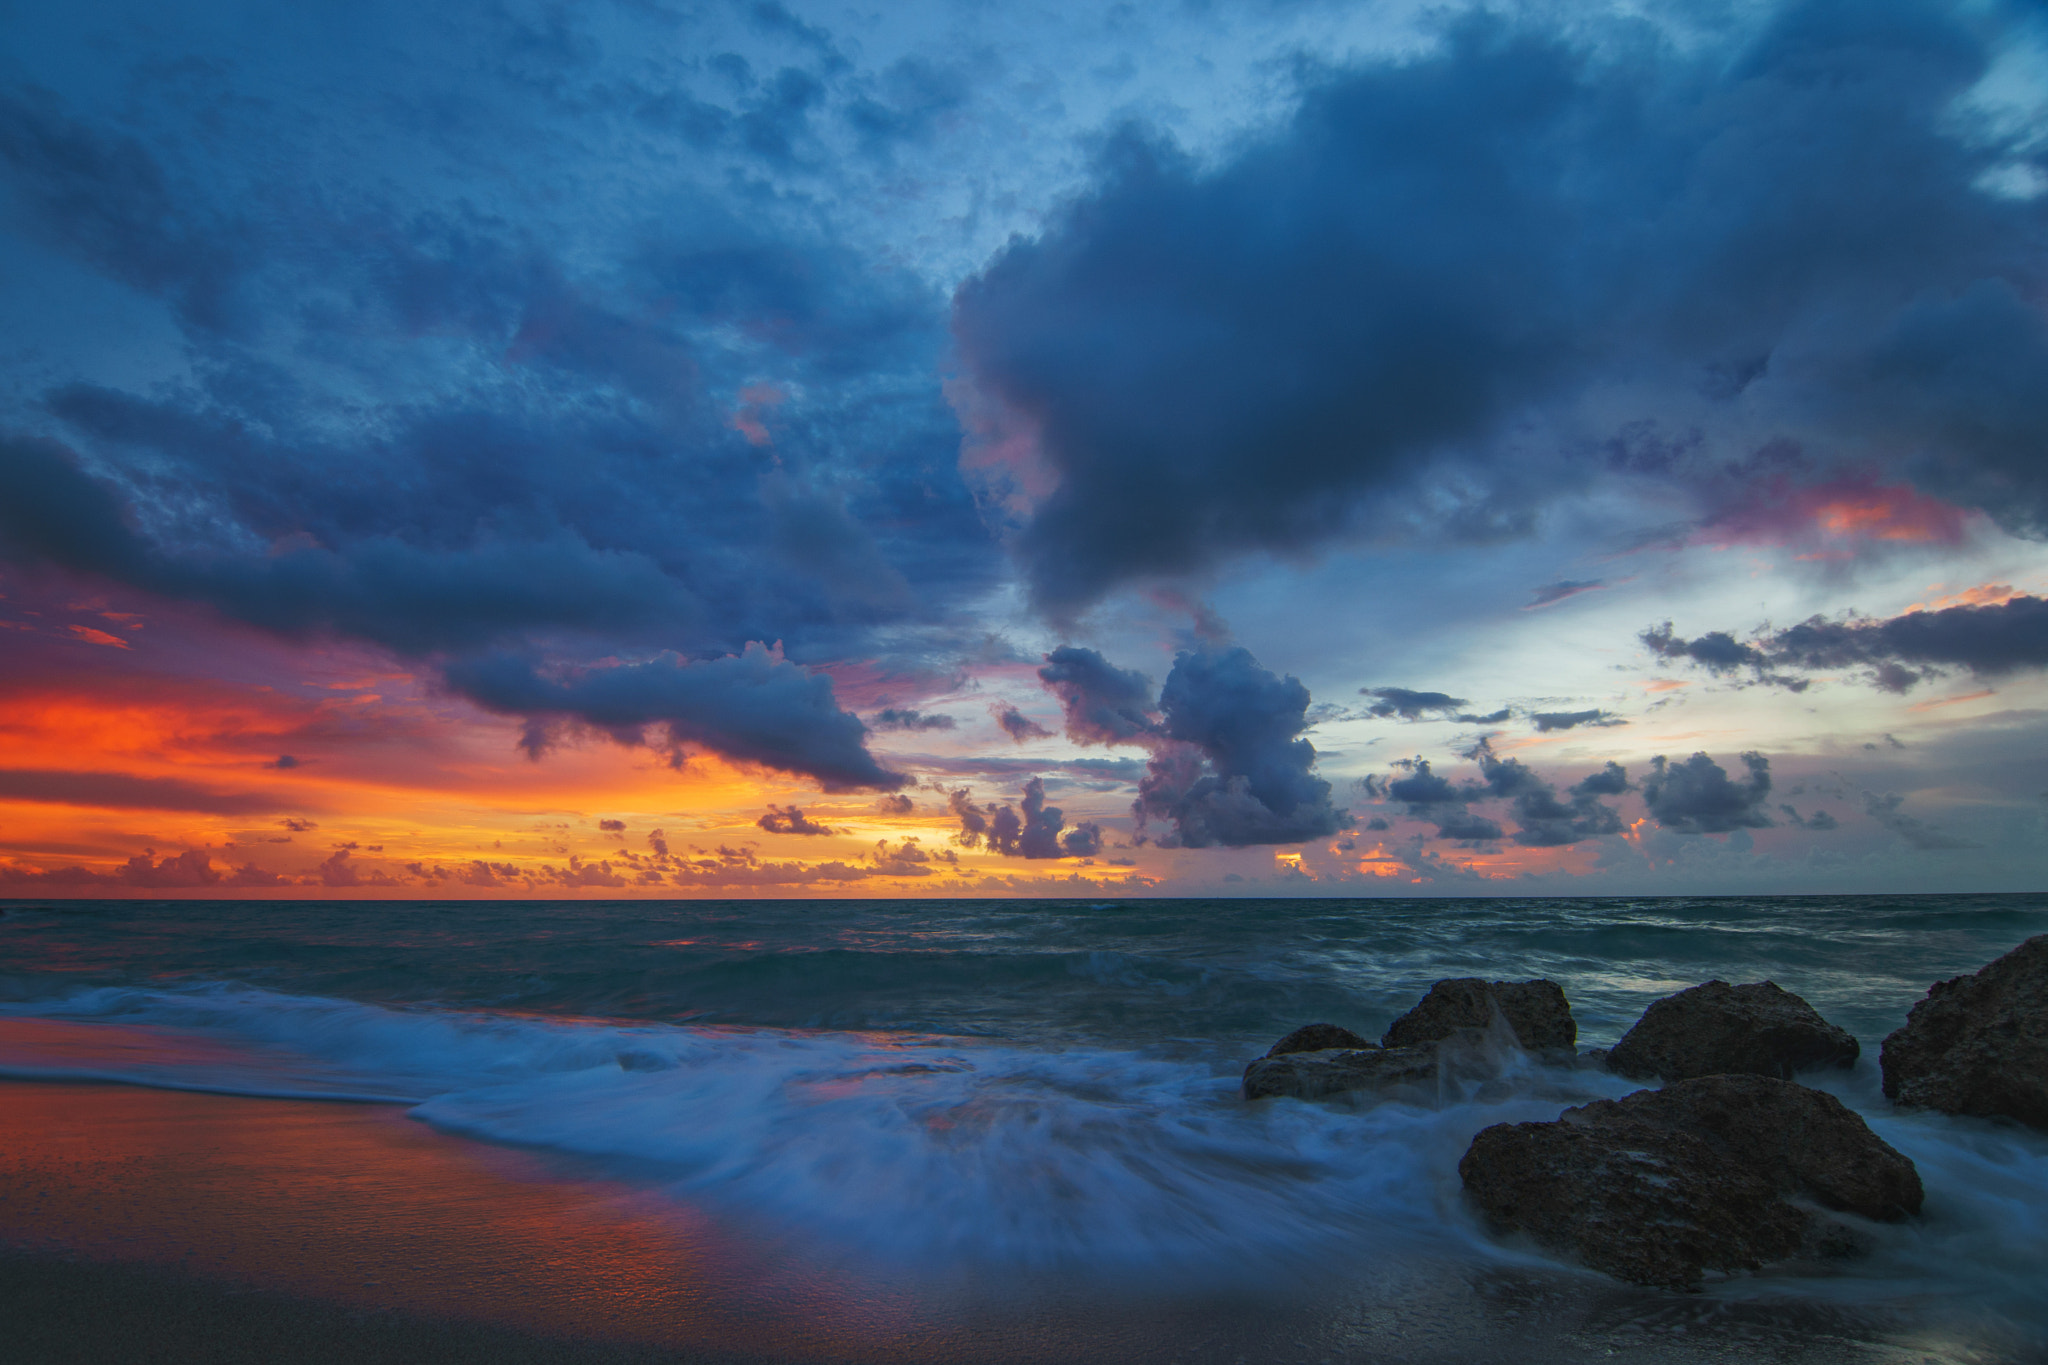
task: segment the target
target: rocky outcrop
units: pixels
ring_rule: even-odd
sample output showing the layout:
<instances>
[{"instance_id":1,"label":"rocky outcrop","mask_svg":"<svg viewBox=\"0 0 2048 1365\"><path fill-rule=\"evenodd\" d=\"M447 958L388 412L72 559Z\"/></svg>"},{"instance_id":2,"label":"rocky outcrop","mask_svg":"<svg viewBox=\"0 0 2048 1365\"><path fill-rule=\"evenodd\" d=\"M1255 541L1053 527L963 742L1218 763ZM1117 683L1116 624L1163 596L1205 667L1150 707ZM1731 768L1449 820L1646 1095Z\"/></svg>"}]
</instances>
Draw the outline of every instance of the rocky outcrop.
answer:
<instances>
[{"instance_id":1,"label":"rocky outcrop","mask_svg":"<svg viewBox=\"0 0 2048 1365\"><path fill-rule=\"evenodd\" d=\"M1297 1028L1278 1041L1264 1056L1270 1058L1286 1054L1337 1049L1371 1048L1376 1045L1370 1040L1341 1026L1318 1022Z\"/></svg>"},{"instance_id":2,"label":"rocky outcrop","mask_svg":"<svg viewBox=\"0 0 2048 1365\"><path fill-rule=\"evenodd\" d=\"M1884 1093L1901 1105L1970 1116L2007 1118L2048 1130L2048 934L2031 938L1974 974L1936 983L1911 1011L1906 1024L1885 1039L1880 1052Z\"/></svg>"},{"instance_id":3,"label":"rocky outcrop","mask_svg":"<svg viewBox=\"0 0 2048 1365\"><path fill-rule=\"evenodd\" d=\"M1797 1199L1879 1220L1896 1220L1918 1211L1923 1195L1912 1163L1872 1134L1861 1118L1829 1095L1788 1081L1749 1075L1714 1075L1568 1110L1555 1122L1494 1125L1478 1134L1458 1166L1467 1196L1496 1231L1525 1233L1537 1244L1629 1282L1678 1288L1696 1288L1707 1273L1749 1270L1797 1256L1842 1255L1858 1249L1861 1237L1839 1222L1792 1201Z\"/></svg>"},{"instance_id":4,"label":"rocky outcrop","mask_svg":"<svg viewBox=\"0 0 2048 1365\"><path fill-rule=\"evenodd\" d=\"M1516 1047L1557 1060L1572 1060L1577 1028L1562 990L1552 981L1488 982L1474 978L1438 981L1419 1004L1393 1022L1380 1045L1336 1025L1317 1022L1292 1031L1246 1068L1242 1091L1247 1100L1278 1096L1316 1098L1352 1090L1481 1080L1497 1075Z\"/></svg>"},{"instance_id":5,"label":"rocky outcrop","mask_svg":"<svg viewBox=\"0 0 2048 1365\"><path fill-rule=\"evenodd\" d=\"M1384 1048L1368 1043L1362 1048L1294 1052L1257 1059L1246 1068L1241 1091L1247 1100L1283 1096L1311 1099L1348 1091L1400 1084L1432 1084L1438 1079L1440 1058L1438 1047Z\"/></svg>"},{"instance_id":6,"label":"rocky outcrop","mask_svg":"<svg viewBox=\"0 0 2048 1365\"><path fill-rule=\"evenodd\" d=\"M1712 1075L1749 1074L1789 1079L1799 1071L1831 1066L1852 1067L1860 1052L1856 1038L1828 1022L1799 997L1768 981L1734 987L1717 979L1657 1001L1606 1056L1609 1070L1632 1078L1676 1080Z\"/></svg>"},{"instance_id":7,"label":"rocky outcrop","mask_svg":"<svg viewBox=\"0 0 2048 1365\"><path fill-rule=\"evenodd\" d=\"M1489 1029L1497 1015L1506 1021L1523 1048L1533 1053L1571 1051L1576 1046L1576 1024L1563 991L1556 983L1542 979L1519 982L1489 982L1476 978L1446 979L1435 983L1420 1003L1392 1023L1381 1041L1386 1048L1415 1046L1442 1041L1462 1029Z\"/></svg>"}]
</instances>

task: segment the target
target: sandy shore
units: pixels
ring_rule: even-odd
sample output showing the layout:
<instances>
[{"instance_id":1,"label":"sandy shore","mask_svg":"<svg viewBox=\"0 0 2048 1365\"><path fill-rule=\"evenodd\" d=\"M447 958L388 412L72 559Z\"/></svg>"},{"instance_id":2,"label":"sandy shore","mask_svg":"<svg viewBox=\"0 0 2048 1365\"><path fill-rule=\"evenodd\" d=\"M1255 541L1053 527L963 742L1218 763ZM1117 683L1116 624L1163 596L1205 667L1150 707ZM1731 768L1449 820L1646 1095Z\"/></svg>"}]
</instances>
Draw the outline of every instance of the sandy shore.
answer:
<instances>
[{"instance_id":1,"label":"sandy shore","mask_svg":"<svg viewBox=\"0 0 2048 1365\"><path fill-rule=\"evenodd\" d=\"M624 1175L447 1137L408 1119L399 1107L235 1098L94 1084L0 1083L0 1357L23 1365L62 1361L987 1361L1246 1362L1720 1360L1982 1365L2044 1358L1993 1335L1787 1299L1743 1301L1639 1291L1567 1274L1478 1275L1443 1266L1410 1266L1373 1284L1236 1294L1181 1288L897 1280L742 1237Z\"/></svg>"}]
</instances>

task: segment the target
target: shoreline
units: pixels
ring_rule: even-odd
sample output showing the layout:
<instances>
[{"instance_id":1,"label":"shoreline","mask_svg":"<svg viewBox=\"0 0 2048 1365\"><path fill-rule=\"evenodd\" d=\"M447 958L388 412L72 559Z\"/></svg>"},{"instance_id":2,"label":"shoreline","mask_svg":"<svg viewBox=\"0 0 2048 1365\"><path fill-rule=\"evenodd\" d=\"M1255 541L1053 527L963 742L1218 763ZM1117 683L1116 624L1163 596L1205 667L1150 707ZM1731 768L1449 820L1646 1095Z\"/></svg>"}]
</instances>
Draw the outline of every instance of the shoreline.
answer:
<instances>
[{"instance_id":1,"label":"shoreline","mask_svg":"<svg viewBox=\"0 0 2048 1365\"><path fill-rule=\"evenodd\" d=\"M1764 1360L1811 1365L1980 1365L2048 1359L1984 1337L1926 1330L1815 1300L1684 1295L1634 1289L1566 1271L1506 1272L1414 1265L1374 1283L1233 1296L1154 1285L1044 1292L1027 1281L979 1294L831 1268L740 1237L710 1217L582 1163L450 1137L408 1118L400 1106L240 1098L97 1083L0 1081L0 1296L22 1365L108 1359L232 1362L265 1359L625 1364L656 1360L728 1365L837 1361L1196 1362L1499 1362Z\"/></svg>"}]
</instances>

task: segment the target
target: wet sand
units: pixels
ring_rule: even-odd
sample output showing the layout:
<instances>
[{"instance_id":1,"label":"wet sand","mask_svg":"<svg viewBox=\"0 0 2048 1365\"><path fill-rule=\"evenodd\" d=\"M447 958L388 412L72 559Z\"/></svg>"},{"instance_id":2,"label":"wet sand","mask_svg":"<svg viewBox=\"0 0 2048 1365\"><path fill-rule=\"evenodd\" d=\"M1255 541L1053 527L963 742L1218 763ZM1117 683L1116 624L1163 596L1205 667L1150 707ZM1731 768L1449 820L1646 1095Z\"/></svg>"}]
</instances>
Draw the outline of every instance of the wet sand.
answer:
<instances>
[{"instance_id":1,"label":"wet sand","mask_svg":"<svg viewBox=\"0 0 2048 1365\"><path fill-rule=\"evenodd\" d=\"M25 1364L65 1361L804 1362L1341 1362L1756 1361L1987 1365L2048 1359L1986 1327L1932 1326L1925 1305L1890 1315L1789 1298L1737 1299L1636 1290L1568 1272L1503 1273L1421 1263L1379 1273L1375 1281L1236 1292L1168 1286L1060 1284L1011 1276L908 1277L745 1236L617 1171L451 1138L410 1120L398 1106L253 1099L97 1084L0 1082L0 1358Z\"/></svg>"}]
</instances>

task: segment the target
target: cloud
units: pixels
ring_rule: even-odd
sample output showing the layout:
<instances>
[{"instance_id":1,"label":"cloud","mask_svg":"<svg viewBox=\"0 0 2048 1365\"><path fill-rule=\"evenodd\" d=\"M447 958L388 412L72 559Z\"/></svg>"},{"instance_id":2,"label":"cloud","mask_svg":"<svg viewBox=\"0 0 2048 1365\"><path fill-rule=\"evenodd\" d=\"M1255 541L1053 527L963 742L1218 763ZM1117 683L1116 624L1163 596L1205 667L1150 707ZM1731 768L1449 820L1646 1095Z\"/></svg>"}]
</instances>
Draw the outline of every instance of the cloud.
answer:
<instances>
[{"instance_id":1,"label":"cloud","mask_svg":"<svg viewBox=\"0 0 2048 1365\"><path fill-rule=\"evenodd\" d=\"M1882 690L1901 694L1948 668L1961 668L1984 678L2048 667L2048 598L2016 594L1998 603L1957 605L1876 619L1851 615L1833 620L1820 616L1759 636L1755 644L1740 644L1725 632L1712 632L1688 643L1674 638L1669 622L1638 637L1662 658L1692 658L1719 676L1747 667L1761 680L1804 689L1807 679L1791 679L1781 670L1810 671L1866 668L1871 682Z\"/></svg>"},{"instance_id":2,"label":"cloud","mask_svg":"<svg viewBox=\"0 0 2048 1365\"><path fill-rule=\"evenodd\" d=\"M910 708L884 708L870 716L868 722L871 728L881 731L929 732L935 730L953 730L957 724L956 717L941 713L922 713Z\"/></svg>"},{"instance_id":3,"label":"cloud","mask_svg":"<svg viewBox=\"0 0 2048 1365\"><path fill-rule=\"evenodd\" d=\"M1080 744L1115 744L1135 742L1156 733L1155 711L1150 680L1137 671L1115 668L1097 651L1065 644L1047 654L1037 676L1061 700L1067 736Z\"/></svg>"},{"instance_id":4,"label":"cloud","mask_svg":"<svg viewBox=\"0 0 2048 1365\"><path fill-rule=\"evenodd\" d=\"M1409 720L1421 719L1427 713L1452 713L1469 705L1469 700L1434 691L1419 691L1396 687L1361 688L1361 694L1375 699L1368 711L1370 715L1381 718L1396 716Z\"/></svg>"},{"instance_id":5,"label":"cloud","mask_svg":"<svg viewBox=\"0 0 2048 1365\"><path fill-rule=\"evenodd\" d=\"M1768 666L1767 656L1760 649L1738 642L1727 632L1715 630L1690 641L1676 637L1669 621L1638 633L1638 639L1658 657L1667 660L1689 660L1719 677L1743 668L1762 670Z\"/></svg>"},{"instance_id":6,"label":"cloud","mask_svg":"<svg viewBox=\"0 0 2048 1365\"><path fill-rule=\"evenodd\" d=\"M768 810L759 817L755 823L759 828L772 833L814 836L831 835L838 832L830 827L807 818L801 809L794 806L785 807L771 804Z\"/></svg>"},{"instance_id":7,"label":"cloud","mask_svg":"<svg viewBox=\"0 0 2048 1365\"><path fill-rule=\"evenodd\" d=\"M1160 842L1188 847L1260 845L1299 842L1328 835L1341 826L1345 813L1332 807L1329 783L1314 774L1315 750L1300 734L1307 726L1308 690L1296 679L1266 671L1243 647L1204 649L1179 653L1161 692L1158 708L1164 719L1134 809L1141 825L1153 820L1169 821L1173 831Z\"/></svg>"},{"instance_id":8,"label":"cloud","mask_svg":"<svg viewBox=\"0 0 2048 1365\"><path fill-rule=\"evenodd\" d=\"M298 798L282 799L259 793L217 791L183 779L146 777L117 773L62 770L0 769L0 798L15 800L107 808L165 810L221 815L261 814L304 803Z\"/></svg>"},{"instance_id":9,"label":"cloud","mask_svg":"<svg viewBox=\"0 0 2048 1365\"><path fill-rule=\"evenodd\" d=\"M1701 752L1679 763L1670 763L1661 755L1652 760L1652 774L1643 781L1642 794L1650 814L1662 827L1686 834L1725 833L1740 829L1769 827L1772 822L1763 808L1771 789L1768 758L1754 751L1739 755L1749 775L1739 783L1730 780L1725 770Z\"/></svg>"},{"instance_id":10,"label":"cloud","mask_svg":"<svg viewBox=\"0 0 2048 1365\"><path fill-rule=\"evenodd\" d=\"M1832 831L1840 827L1834 816L1825 810L1815 810L1810 817L1802 817L1794 807L1789 804L1780 803L1778 809L1794 827L1822 831Z\"/></svg>"},{"instance_id":11,"label":"cloud","mask_svg":"<svg viewBox=\"0 0 2048 1365\"><path fill-rule=\"evenodd\" d=\"M1970 849L1981 847L1978 843L1952 834L1904 812L1901 808L1905 798L1895 793L1880 794L1867 791L1864 795L1865 812L1875 821L1915 849L1926 851L1946 851Z\"/></svg>"},{"instance_id":12,"label":"cloud","mask_svg":"<svg viewBox=\"0 0 2048 1365\"><path fill-rule=\"evenodd\" d=\"M1928 0L1799 1L1689 27L1685 42L1653 39L1635 18L1449 16L1434 47L1337 69L1303 66L1301 101L1287 123L1220 159L1192 156L1138 126L1108 140L1090 187L1034 237L1016 239L955 294L954 328L980 402L994 411L989 478L1026 505L1015 546L1038 604L1069 613L1122 585L1202 571L1247 552L1285 555L1361 533L1485 541L1529 532L1542 501L1592 478L1599 458L1538 461L1504 432L1547 426L1592 453L1608 433L1679 410L1703 430L1696 440L1631 453L1623 472L1710 497L1733 448L1756 446L1759 430L1833 449L1857 448L1937 497L1982 508L2020 534L2048 534L2048 320L2038 297L2039 200L1990 190L2000 172L2030 166L2029 121L1965 117L1966 97L2005 51L2026 41L2022 6L1984 10Z\"/></svg>"},{"instance_id":13,"label":"cloud","mask_svg":"<svg viewBox=\"0 0 2048 1365\"><path fill-rule=\"evenodd\" d=\"M886 816L905 816L914 812L915 806L911 798L905 794L898 793L884 795L877 798L874 807L875 813Z\"/></svg>"},{"instance_id":14,"label":"cloud","mask_svg":"<svg viewBox=\"0 0 2048 1365\"><path fill-rule=\"evenodd\" d=\"M612 819L600 819L599 824L600 831L610 833L622 833L627 829L624 820Z\"/></svg>"},{"instance_id":15,"label":"cloud","mask_svg":"<svg viewBox=\"0 0 2048 1365\"><path fill-rule=\"evenodd\" d=\"M1033 859L1092 856L1102 848L1102 831L1095 822L1083 822L1063 833L1064 815L1060 808L1046 805L1043 780L1035 777L1026 782L1019 810L1006 805L975 806L966 788L949 792L949 809L961 823L954 841L971 848L985 846L991 851L1006 856Z\"/></svg>"},{"instance_id":16,"label":"cloud","mask_svg":"<svg viewBox=\"0 0 2048 1365\"><path fill-rule=\"evenodd\" d=\"M1505 708L1483 715L1466 712L1460 709L1470 704L1467 700L1439 692L1413 690L1395 687L1361 688L1361 694L1375 699L1366 714L1376 718L1399 717L1406 720L1418 720L1432 714L1464 724L1497 724L1510 718L1513 711Z\"/></svg>"},{"instance_id":17,"label":"cloud","mask_svg":"<svg viewBox=\"0 0 2048 1365\"><path fill-rule=\"evenodd\" d=\"M1533 589L1531 601L1523 606L1522 610L1536 610L1584 593L1604 589L1608 586L1603 579L1588 580L1559 580Z\"/></svg>"},{"instance_id":18,"label":"cloud","mask_svg":"<svg viewBox=\"0 0 2048 1365\"><path fill-rule=\"evenodd\" d=\"M991 707L991 713L999 726L1015 743L1022 744L1030 740L1051 737L1053 732L1026 716L1013 705L1003 703Z\"/></svg>"},{"instance_id":19,"label":"cloud","mask_svg":"<svg viewBox=\"0 0 2048 1365\"><path fill-rule=\"evenodd\" d=\"M857 717L838 708L829 676L801 668L759 644L750 644L742 654L693 663L672 654L639 663L624 663L546 675L529 658L499 654L449 665L450 686L491 711L516 715L570 718L592 725L623 744L645 743L647 727L659 727L670 746L700 745L733 760L812 777L827 791L900 788L909 778L882 769L865 749L865 728Z\"/></svg>"},{"instance_id":20,"label":"cloud","mask_svg":"<svg viewBox=\"0 0 2048 1365\"><path fill-rule=\"evenodd\" d=\"M1538 732L1545 733L1572 729L1582 725L1593 727L1611 727L1628 723L1601 709L1573 712L1542 712L1530 713L1529 719L1533 721Z\"/></svg>"},{"instance_id":21,"label":"cloud","mask_svg":"<svg viewBox=\"0 0 2048 1365\"><path fill-rule=\"evenodd\" d=\"M188 850L176 856L167 855L156 861L145 855L132 856L118 874L121 881L132 886L151 888L193 888L218 884L224 874L211 866L209 856L198 850Z\"/></svg>"}]
</instances>

